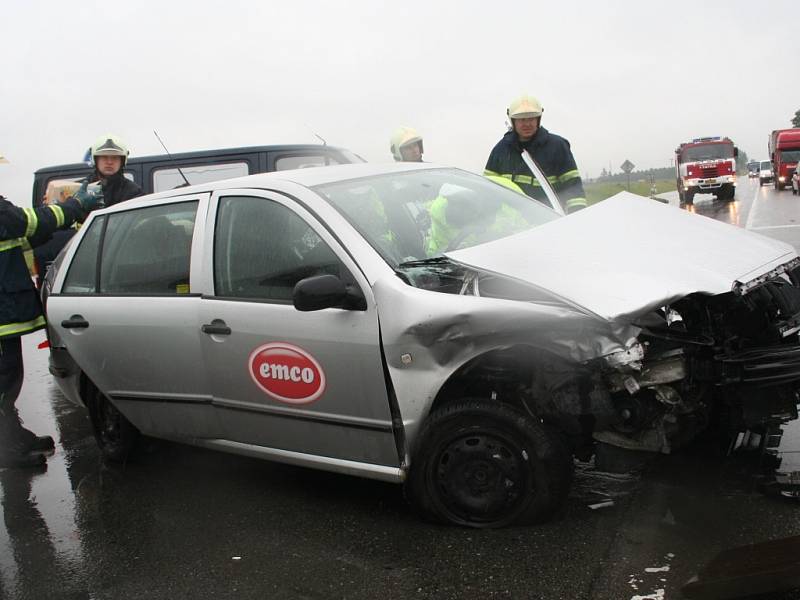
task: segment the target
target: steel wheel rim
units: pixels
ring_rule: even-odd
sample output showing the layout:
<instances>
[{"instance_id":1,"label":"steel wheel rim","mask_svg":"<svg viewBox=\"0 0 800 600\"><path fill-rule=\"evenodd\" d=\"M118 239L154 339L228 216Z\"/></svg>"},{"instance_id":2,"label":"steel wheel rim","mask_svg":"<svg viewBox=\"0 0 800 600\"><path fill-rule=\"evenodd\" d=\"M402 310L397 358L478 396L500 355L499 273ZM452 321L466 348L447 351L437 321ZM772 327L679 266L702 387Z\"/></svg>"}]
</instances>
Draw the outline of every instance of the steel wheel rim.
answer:
<instances>
[{"instance_id":1,"label":"steel wheel rim","mask_svg":"<svg viewBox=\"0 0 800 600\"><path fill-rule=\"evenodd\" d=\"M480 430L462 434L442 444L434 456L432 464L433 484L437 491L437 499L443 509L457 522L488 525L511 521L525 506L533 490L533 479L530 473L529 454L514 441L496 432Z\"/></svg>"}]
</instances>

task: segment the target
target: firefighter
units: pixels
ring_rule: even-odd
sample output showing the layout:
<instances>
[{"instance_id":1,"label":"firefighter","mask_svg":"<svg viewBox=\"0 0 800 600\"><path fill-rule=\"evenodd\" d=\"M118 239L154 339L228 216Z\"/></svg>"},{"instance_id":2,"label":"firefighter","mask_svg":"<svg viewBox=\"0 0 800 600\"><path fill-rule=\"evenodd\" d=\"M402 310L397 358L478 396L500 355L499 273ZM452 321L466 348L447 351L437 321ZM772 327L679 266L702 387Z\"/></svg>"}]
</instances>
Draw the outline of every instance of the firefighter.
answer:
<instances>
[{"instance_id":1,"label":"firefighter","mask_svg":"<svg viewBox=\"0 0 800 600\"><path fill-rule=\"evenodd\" d=\"M444 252L479 243L487 232L491 238L501 237L527 229L530 225L518 211L504 202L495 202L479 197L475 191L445 184L429 207L430 227L426 248L428 256L436 256ZM521 188L509 180L489 175L489 179L520 194L524 194Z\"/></svg>"},{"instance_id":2,"label":"firefighter","mask_svg":"<svg viewBox=\"0 0 800 600\"><path fill-rule=\"evenodd\" d=\"M124 177L123 169L130 151L123 141L118 137L108 134L100 137L91 147L91 159L96 171L88 178L89 183L99 181L102 186L105 206L111 206L123 201L143 195L142 189L134 182Z\"/></svg>"},{"instance_id":3,"label":"firefighter","mask_svg":"<svg viewBox=\"0 0 800 600\"><path fill-rule=\"evenodd\" d=\"M390 142L390 149L395 161L402 162L422 162L423 146L423 139L415 129L408 127L399 127L392 136Z\"/></svg>"},{"instance_id":4,"label":"firefighter","mask_svg":"<svg viewBox=\"0 0 800 600\"><path fill-rule=\"evenodd\" d=\"M124 176L123 168L129 154L128 148L121 139L113 135L107 134L98 138L89 151L95 170L86 180L90 183L99 182L102 188L103 198L102 202L104 206L110 206L142 195L143 191L138 185ZM34 254L38 275L43 277L48 265L52 263L63 248L75 233L75 229L58 231L49 242L36 249Z\"/></svg>"},{"instance_id":5,"label":"firefighter","mask_svg":"<svg viewBox=\"0 0 800 600\"><path fill-rule=\"evenodd\" d=\"M76 194L61 204L48 205L37 208L19 208L0 195L0 435L0 467L34 467L44 464L45 457L34 452L53 450L54 442L51 436L38 436L22 426L15 404L23 383L23 366L21 336L45 327L45 322L38 296L33 284L22 250L26 243L35 246L47 240L54 231L85 218L86 213L97 206L100 196L90 193L85 182ZM0 155L0 162L6 162Z\"/></svg>"},{"instance_id":6,"label":"firefighter","mask_svg":"<svg viewBox=\"0 0 800 600\"><path fill-rule=\"evenodd\" d=\"M511 123L511 128L495 146L491 152L483 174L490 176L501 176L518 184L528 196L548 204L545 193L541 186L522 159L521 152L526 149L541 169L554 189L567 213L571 213L586 207L586 200L579 172L567 140L550 132L541 125L543 107L537 99L529 95L523 95L512 102L506 111Z\"/></svg>"}]
</instances>

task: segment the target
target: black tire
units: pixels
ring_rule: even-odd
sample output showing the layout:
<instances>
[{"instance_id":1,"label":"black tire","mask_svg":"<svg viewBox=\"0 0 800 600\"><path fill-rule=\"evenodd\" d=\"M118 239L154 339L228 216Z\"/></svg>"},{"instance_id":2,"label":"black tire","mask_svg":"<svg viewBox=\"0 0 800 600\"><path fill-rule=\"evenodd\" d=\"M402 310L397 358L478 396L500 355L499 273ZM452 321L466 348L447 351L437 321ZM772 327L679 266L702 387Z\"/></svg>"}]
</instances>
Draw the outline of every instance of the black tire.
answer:
<instances>
[{"instance_id":1,"label":"black tire","mask_svg":"<svg viewBox=\"0 0 800 600\"><path fill-rule=\"evenodd\" d=\"M498 402L470 399L446 406L429 417L420 432L405 490L409 502L423 517L436 522L478 528L496 528L518 523L542 522L561 507L570 489L574 465L571 454L557 434L538 421L512 406Z\"/></svg>"},{"instance_id":2,"label":"black tire","mask_svg":"<svg viewBox=\"0 0 800 600\"><path fill-rule=\"evenodd\" d=\"M724 196L723 200L729 202L734 201L735 197L736 190L735 186L730 186Z\"/></svg>"},{"instance_id":3,"label":"black tire","mask_svg":"<svg viewBox=\"0 0 800 600\"><path fill-rule=\"evenodd\" d=\"M141 435L138 429L95 387L91 384L87 402L94 435L98 445L104 457L113 462L125 462L134 452L138 445Z\"/></svg>"}]
</instances>

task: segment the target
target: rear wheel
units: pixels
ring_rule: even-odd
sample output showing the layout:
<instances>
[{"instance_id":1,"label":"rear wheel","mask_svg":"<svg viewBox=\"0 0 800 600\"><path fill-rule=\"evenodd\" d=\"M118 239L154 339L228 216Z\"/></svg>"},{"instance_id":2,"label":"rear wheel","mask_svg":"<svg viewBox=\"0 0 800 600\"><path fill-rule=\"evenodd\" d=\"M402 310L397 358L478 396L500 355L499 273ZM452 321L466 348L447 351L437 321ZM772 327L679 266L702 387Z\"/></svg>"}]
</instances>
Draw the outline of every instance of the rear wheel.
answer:
<instances>
[{"instance_id":1,"label":"rear wheel","mask_svg":"<svg viewBox=\"0 0 800 600\"><path fill-rule=\"evenodd\" d=\"M139 431L110 401L105 395L92 385L89 392L89 396L87 404L89 411L95 438L105 458L113 462L123 462L128 459L137 447L141 435Z\"/></svg>"},{"instance_id":2,"label":"rear wheel","mask_svg":"<svg viewBox=\"0 0 800 600\"><path fill-rule=\"evenodd\" d=\"M413 507L427 518L439 522L479 528L503 527L514 523L542 521L552 515L564 500L570 488L573 470L572 457L559 437L543 424L510 405L473 399L459 402L445 407L430 416L421 431L406 487L406 494Z\"/></svg>"}]
</instances>

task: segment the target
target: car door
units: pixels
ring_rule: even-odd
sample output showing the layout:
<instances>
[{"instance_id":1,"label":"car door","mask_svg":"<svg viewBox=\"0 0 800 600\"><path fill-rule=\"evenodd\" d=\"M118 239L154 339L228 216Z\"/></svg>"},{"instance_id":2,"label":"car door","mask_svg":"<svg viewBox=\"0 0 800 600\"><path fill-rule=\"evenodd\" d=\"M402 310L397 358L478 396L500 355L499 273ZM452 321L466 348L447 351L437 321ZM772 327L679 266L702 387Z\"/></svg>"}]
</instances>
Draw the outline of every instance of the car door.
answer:
<instances>
[{"instance_id":1,"label":"car door","mask_svg":"<svg viewBox=\"0 0 800 600\"><path fill-rule=\"evenodd\" d=\"M210 205L206 248L213 248L213 260L205 260L215 292L203 298L201 310L205 333L203 347L215 403L228 440L302 455L396 467L399 462L380 347L377 311L369 285L353 261L326 229L304 207L282 195L249 190L215 194ZM366 310L326 309L304 313L293 308L292 293L296 281L318 274L332 274L360 290L366 298Z\"/></svg>"},{"instance_id":2,"label":"car door","mask_svg":"<svg viewBox=\"0 0 800 600\"><path fill-rule=\"evenodd\" d=\"M47 306L48 318L57 338L92 382L143 432L161 436L182 435L216 437L219 432L214 420L199 340L199 320L200 294L192 292L190 272L196 228L204 226L208 194L183 197L159 204L116 211L94 217L74 251L70 250L54 287L57 292L49 296Z\"/></svg>"}]
</instances>

